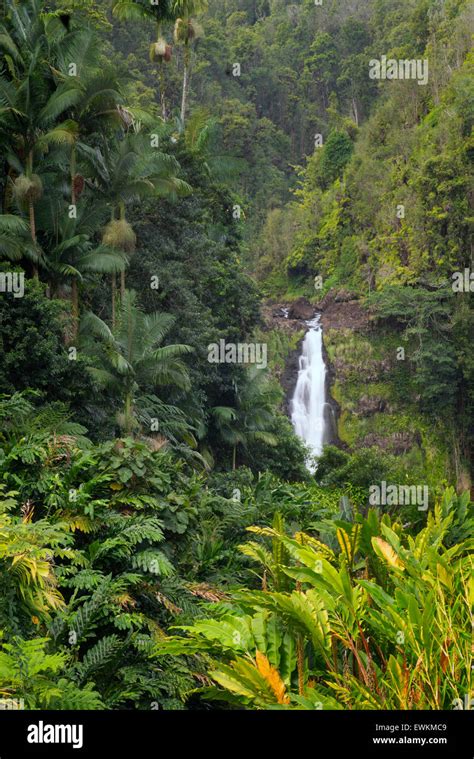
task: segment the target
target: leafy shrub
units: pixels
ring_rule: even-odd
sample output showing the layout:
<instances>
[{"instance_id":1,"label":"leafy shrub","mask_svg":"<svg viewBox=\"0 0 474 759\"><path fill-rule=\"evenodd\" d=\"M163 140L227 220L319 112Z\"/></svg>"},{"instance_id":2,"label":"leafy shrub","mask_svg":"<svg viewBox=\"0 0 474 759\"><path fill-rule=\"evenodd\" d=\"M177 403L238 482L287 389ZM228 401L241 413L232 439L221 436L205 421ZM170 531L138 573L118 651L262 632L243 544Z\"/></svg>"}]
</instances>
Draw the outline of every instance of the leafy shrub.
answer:
<instances>
[{"instance_id":1,"label":"leafy shrub","mask_svg":"<svg viewBox=\"0 0 474 759\"><path fill-rule=\"evenodd\" d=\"M357 517L353 522L339 522L336 551L321 541L318 535L299 532L289 538L279 517L275 518L273 528L249 528L256 539L240 548L260 566L262 591L239 590L230 601L210 607L208 616L182 628L183 633L158 643L157 658L193 655L208 671L213 685L201 689L202 697L254 709L450 709L468 692L472 659L469 581L472 571L469 541L465 539L449 548L451 534L466 525L466 517L451 490L428 517L427 525L414 537L404 535L402 524L371 511L367 518Z\"/></svg>"}]
</instances>

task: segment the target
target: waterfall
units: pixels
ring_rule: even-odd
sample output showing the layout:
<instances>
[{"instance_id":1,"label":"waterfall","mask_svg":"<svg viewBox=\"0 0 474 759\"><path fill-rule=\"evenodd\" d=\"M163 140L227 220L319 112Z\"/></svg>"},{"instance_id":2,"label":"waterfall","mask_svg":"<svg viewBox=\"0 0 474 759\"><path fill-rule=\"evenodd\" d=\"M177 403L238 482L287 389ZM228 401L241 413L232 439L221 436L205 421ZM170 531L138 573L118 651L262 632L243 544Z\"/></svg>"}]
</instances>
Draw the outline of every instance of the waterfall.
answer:
<instances>
[{"instance_id":1,"label":"waterfall","mask_svg":"<svg viewBox=\"0 0 474 759\"><path fill-rule=\"evenodd\" d=\"M291 418L296 433L309 447L313 456L317 458L322 454L325 437L327 407L326 398L326 368L323 355L323 348L322 329L320 325L320 316L307 323L310 328L303 343L301 356L299 360L299 371L296 388L291 404ZM315 466L313 462L309 462L308 467L311 471L315 472Z\"/></svg>"}]
</instances>

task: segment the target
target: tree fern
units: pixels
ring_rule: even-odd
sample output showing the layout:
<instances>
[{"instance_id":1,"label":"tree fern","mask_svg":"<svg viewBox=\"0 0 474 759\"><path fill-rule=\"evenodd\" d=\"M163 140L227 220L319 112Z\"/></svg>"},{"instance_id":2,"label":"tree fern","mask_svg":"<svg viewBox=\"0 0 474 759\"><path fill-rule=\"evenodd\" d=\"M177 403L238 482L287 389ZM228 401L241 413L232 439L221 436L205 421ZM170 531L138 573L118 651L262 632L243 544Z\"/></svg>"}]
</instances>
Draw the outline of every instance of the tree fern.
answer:
<instances>
[{"instance_id":1,"label":"tree fern","mask_svg":"<svg viewBox=\"0 0 474 759\"><path fill-rule=\"evenodd\" d=\"M168 577L176 571L169 559L161 552L154 549L149 549L135 553L132 559L132 566L135 568L139 568L154 575L162 577Z\"/></svg>"},{"instance_id":2,"label":"tree fern","mask_svg":"<svg viewBox=\"0 0 474 759\"><path fill-rule=\"evenodd\" d=\"M110 635L102 638L95 643L92 647L88 649L77 669L82 682L88 679L94 674L108 665L117 658L123 647L123 643L117 635Z\"/></svg>"}]
</instances>

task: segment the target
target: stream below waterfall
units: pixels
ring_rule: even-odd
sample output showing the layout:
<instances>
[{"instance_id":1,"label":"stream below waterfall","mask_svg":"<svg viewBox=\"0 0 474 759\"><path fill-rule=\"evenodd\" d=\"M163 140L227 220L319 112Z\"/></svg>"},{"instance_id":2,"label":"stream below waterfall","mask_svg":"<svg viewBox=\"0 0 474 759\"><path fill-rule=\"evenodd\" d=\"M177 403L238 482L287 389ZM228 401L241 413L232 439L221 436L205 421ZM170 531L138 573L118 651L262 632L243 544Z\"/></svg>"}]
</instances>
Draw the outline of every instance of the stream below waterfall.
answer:
<instances>
[{"instance_id":1,"label":"stream below waterfall","mask_svg":"<svg viewBox=\"0 0 474 759\"><path fill-rule=\"evenodd\" d=\"M290 407L292 423L296 433L307 445L312 453L307 466L313 473L316 469L315 459L319 458L323 451L323 446L327 441L327 415L333 411L327 401L327 385L326 381L327 371L323 351L323 334L319 316L307 323L309 329L302 345L302 351L299 361L299 370L296 387Z\"/></svg>"}]
</instances>

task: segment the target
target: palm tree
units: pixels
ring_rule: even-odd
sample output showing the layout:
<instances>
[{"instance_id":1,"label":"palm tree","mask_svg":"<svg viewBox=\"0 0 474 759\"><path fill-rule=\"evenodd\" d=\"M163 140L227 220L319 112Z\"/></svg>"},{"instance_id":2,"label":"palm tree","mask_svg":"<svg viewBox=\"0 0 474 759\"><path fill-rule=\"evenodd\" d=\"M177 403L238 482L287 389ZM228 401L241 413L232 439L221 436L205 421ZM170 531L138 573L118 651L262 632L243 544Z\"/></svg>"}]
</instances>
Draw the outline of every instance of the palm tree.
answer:
<instances>
[{"instance_id":1,"label":"palm tree","mask_svg":"<svg viewBox=\"0 0 474 759\"><path fill-rule=\"evenodd\" d=\"M163 197L172 198L189 191L190 187L176 176L179 166L175 158L152 147L148 137L142 132L126 134L122 140L114 141L104 156L101 173L98 177L98 182L103 195L110 205L111 218L104 230L102 242L112 248L120 250L131 256L135 250L136 235L126 216L126 207L128 203L154 197ZM114 327L115 313L115 280L112 282L112 321ZM121 298L125 292L125 272L121 271Z\"/></svg>"},{"instance_id":2,"label":"palm tree","mask_svg":"<svg viewBox=\"0 0 474 759\"><path fill-rule=\"evenodd\" d=\"M94 243L94 236L102 217L103 210L94 203L94 205L83 206L77 218L71 218L60 211L58 207L50 202L47 212L43 214L43 225L48 254L45 258L45 265L48 273L51 295L56 295L64 282L70 283L71 292L71 306L73 321L73 337L77 337L79 321L79 285L87 275L92 273L105 274L115 274L124 271L127 261L124 252L103 244L98 245Z\"/></svg>"},{"instance_id":3,"label":"palm tree","mask_svg":"<svg viewBox=\"0 0 474 759\"><path fill-rule=\"evenodd\" d=\"M113 13L120 21L131 21L150 20L156 22L156 39L150 46L150 61L159 64L160 94L162 118L166 121L167 116L164 65L171 60L172 49L163 36L163 23L175 21L172 6L172 0L159 0L158 4L153 4L148 0L118 0L113 7Z\"/></svg>"},{"instance_id":4,"label":"palm tree","mask_svg":"<svg viewBox=\"0 0 474 759\"><path fill-rule=\"evenodd\" d=\"M180 113L182 128L185 122L191 59L191 49L192 43L202 35L203 31L201 25L191 16L197 13L204 12L207 8L207 0L173 0L173 10L177 17L174 29L174 39L177 44L182 44L184 48L183 81L181 108Z\"/></svg>"},{"instance_id":5,"label":"palm tree","mask_svg":"<svg viewBox=\"0 0 474 759\"><path fill-rule=\"evenodd\" d=\"M118 416L118 424L128 435L139 429L140 399L156 387L170 385L186 391L190 386L189 375L181 357L193 351L188 345L161 345L174 323L174 317L164 313L145 314L138 305L135 291L126 291L120 306L116 327L113 331L97 316L89 311L81 321L81 331L85 350L96 363L89 371L102 387L108 388L117 394L122 403L122 409Z\"/></svg>"},{"instance_id":6,"label":"palm tree","mask_svg":"<svg viewBox=\"0 0 474 759\"><path fill-rule=\"evenodd\" d=\"M278 394L271 382L269 375L263 370L253 367L247 370L244 380L241 384L234 383L234 406L216 407L212 409L212 415L218 430L224 442L232 447L232 466L235 471L237 464L237 456L238 446L242 445L246 450L253 442L262 442L275 447L278 442L274 434L270 432L274 419L274 411L278 398Z\"/></svg>"},{"instance_id":7,"label":"palm tree","mask_svg":"<svg viewBox=\"0 0 474 759\"><path fill-rule=\"evenodd\" d=\"M187 119L183 135L186 148L203 166L209 175L213 176L216 180L230 185L233 179L241 172L241 164L238 159L233 158L223 153L218 136L218 119L210 115L206 108L196 107Z\"/></svg>"},{"instance_id":8,"label":"palm tree","mask_svg":"<svg viewBox=\"0 0 474 759\"><path fill-rule=\"evenodd\" d=\"M15 262L19 262L24 258L32 260L37 266L41 256L41 252L31 239L29 226L25 220L18 216L11 214L0 214L0 258Z\"/></svg>"},{"instance_id":9,"label":"palm tree","mask_svg":"<svg viewBox=\"0 0 474 759\"><path fill-rule=\"evenodd\" d=\"M0 73L0 142L5 150L10 168L10 189L20 209L28 214L30 235L33 243L37 242L35 207L43 194L43 181L37 170L42 158L50 144L72 143L73 139L69 125L56 124L57 119L79 99L79 91L70 80L57 84L52 74L61 42L61 36L53 35L48 25L48 14L42 14L40 4L35 0L31 0L23 5L9 2L10 16L8 26L0 26L0 52L8 58L9 65ZM35 265L34 273L37 277L37 269Z\"/></svg>"},{"instance_id":10,"label":"palm tree","mask_svg":"<svg viewBox=\"0 0 474 759\"><path fill-rule=\"evenodd\" d=\"M110 125L115 128L122 125L122 98L116 73L113 69L105 68L99 56L100 48L96 34L90 30L79 30L68 35L58 54L58 61L55 75L60 83L72 80L72 84L78 93L74 103L67 111L67 120L60 126L69 132L71 145L70 162L71 204L76 205L77 198L84 186L84 179L77 171L77 160L79 156L89 153L90 149L83 138L88 135L104 133L104 128ZM68 70L72 59L76 67L76 75L70 79Z\"/></svg>"}]
</instances>

